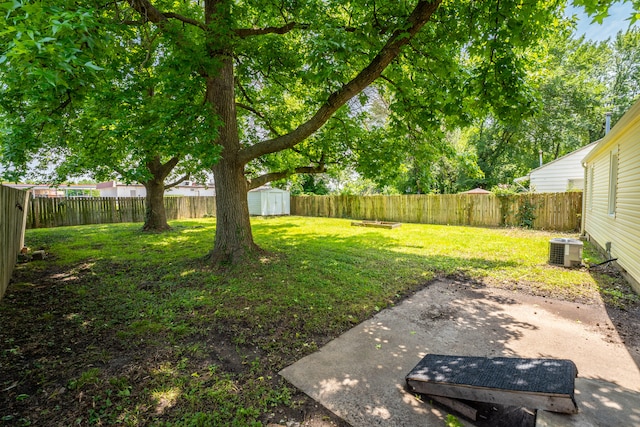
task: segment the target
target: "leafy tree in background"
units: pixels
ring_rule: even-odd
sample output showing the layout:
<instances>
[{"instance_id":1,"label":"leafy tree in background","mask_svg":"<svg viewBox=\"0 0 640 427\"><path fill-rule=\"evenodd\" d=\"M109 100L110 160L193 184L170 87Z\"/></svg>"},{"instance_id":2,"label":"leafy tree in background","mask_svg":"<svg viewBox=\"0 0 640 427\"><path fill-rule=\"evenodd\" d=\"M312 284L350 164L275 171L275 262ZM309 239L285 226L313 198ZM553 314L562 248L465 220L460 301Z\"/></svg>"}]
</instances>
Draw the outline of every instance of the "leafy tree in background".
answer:
<instances>
[{"instance_id":1,"label":"leafy tree in background","mask_svg":"<svg viewBox=\"0 0 640 427\"><path fill-rule=\"evenodd\" d=\"M463 130L459 129L442 135L437 144L423 144L431 150L415 150L406 154L406 158L400 163L400 167L396 168L393 179L382 182L392 186L401 194L429 194L434 193L445 194L456 193L467 189L479 179L483 178L483 173L477 164L477 160L473 147L469 145L469 133L467 129Z\"/></svg>"},{"instance_id":2,"label":"leafy tree in background","mask_svg":"<svg viewBox=\"0 0 640 427\"><path fill-rule=\"evenodd\" d=\"M477 184L490 187L500 183L507 183L539 166L538 153L542 150L544 163L554 160L602 137L605 132L605 111L613 111L612 126L629 109L640 93L637 82L640 78L640 33L636 28L625 32L619 32L615 39L597 43L588 41L583 37L575 39L564 29L545 43L546 51L531 74L532 84L539 98L538 105L531 116L512 121L493 116L487 117L472 137L478 154L478 164L485 174L485 178Z\"/></svg>"},{"instance_id":3,"label":"leafy tree in background","mask_svg":"<svg viewBox=\"0 0 640 427\"><path fill-rule=\"evenodd\" d=\"M612 112L612 125L619 120L640 96L640 29L636 28L623 32L619 32L610 44L608 77L606 81L608 88L608 97L606 101Z\"/></svg>"},{"instance_id":4,"label":"leafy tree in background","mask_svg":"<svg viewBox=\"0 0 640 427\"><path fill-rule=\"evenodd\" d=\"M638 29L619 33L614 41L593 43L583 37L574 39L569 28L560 26L547 39L541 42L541 48L530 52L529 66L526 78L537 100L529 114L513 117L499 116L489 111L477 124L469 126L463 124L464 136L440 137L440 144L428 144L431 149L439 147L441 151L425 156L405 155L405 159L398 159L399 168L392 170L396 175L393 185L402 193L457 192L479 186L490 189L499 183L508 183L539 165L539 151L542 150L544 162L548 162L604 136L604 112L610 109L614 111L612 124L627 110L638 96L638 74L639 60ZM378 174L378 183L390 182Z\"/></svg>"},{"instance_id":5,"label":"leafy tree in background","mask_svg":"<svg viewBox=\"0 0 640 427\"><path fill-rule=\"evenodd\" d=\"M544 54L540 56L535 66L531 68L529 78L538 98L531 115L514 120L492 115L485 118L472 138L478 157L478 164L486 176L478 184L489 188L500 183L507 183L539 166L539 152L541 151L545 162L551 161L601 137L604 130L604 99L606 91L605 78L607 55L607 43L595 43L573 38L569 30L562 30L544 43Z\"/></svg>"},{"instance_id":6,"label":"leafy tree in background","mask_svg":"<svg viewBox=\"0 0 640 427\"><path fill-rule=\"evenodd\" d=\"M303 174L292 177L291 195L326 195L330 193L330 191L327 185L326 178L322 175Z\"/></svg>"},{"instance_id":7,"label":"leafy tree in background","mask_svg":"<svg viewBox=\"0 0 640 427\"><path fill-rule=\"evenodd\" d=\"M88 98L91 106L112 101L114 113L122 103L153 105L138 111L130 127L117 120L104 125L124 137L128 148L141 136L148 142L161 129L157 142L163 143L158 151L146 151L163 159L192 155L213 169L217 196L217 226L212 258L214 262L237 261L256 248L251 233L246 194L248 190L295 173L322 173L328 164L356 160L370 170L388 170L401 153L438 141L444 123L464 122L488 110L497 117L516 117L530 108L531 94L526 84L527 49L533 49L559 19L563 1L517 1L483 2L461 1L349 1L325 0L294 2L208 0L189 2L138 0L107 3L88 0L79 2L33 3L4 3L0 27L11 29L1 34L9 49L2 53L4 92L18 98L21 90L36 86L21 97L21 117L13 114L8 153L35 151L44 144L38 129L20 145L14 145L20 138L12 137L39 123L59 131L64 141L78 136L78 130L65 134L70 119L86 125L94 122L81 102ZM367 97L380 92L393 112L388 126L364 128L368 122ZM148 90L126 99L109 99L105 91L115 94L132 80ZM121 61L151 70L147 84L124 67L117 66ZM598 12L604 8L601 1L574 1ZM141 47L141 34L149 34L149 41L156 44L154 50ZM133 58L136 52L156 52L147 59ZM193 147L175 153L169 148ZM69 26L68 36L60 32L63 26ZM125 124L130 116L119 115Z\"/></svg>"},{"instance_id":8,"label":"leafy tree in background","mask_svg":"<svg viewBox=\"0 0 640 427\"><path fill-rule=\"evenodd\" d=\"M640 43L639 30L633 29L618 34L615 39L602 42L591 42L582 37L574 38L570 28L560 28L541 44L541 49L532 52L526 79L538 100L528 115L506 118L488 114L476 124L438 136L433 136L437 143L426 141L415 149L397 152L398 158L392 163L400 166L387 170L379 169L371 176L380 188L390 184L400 193L416 194L425 193L455 193L479 186L489 189L500 183L508 183L539 166L539 150L543 151L543 162L549 162L604 136L604 111L613 110L612 125L624 114L637 98L639 93ZM386 110L378 115L377 122L383 122L391 113ZM368 176L365 168L361 174Z\"/></svg>"},{"instance_id":9,"label":"leafy tree in background","mask_svg":"<svg viewBox=\"0 0 640 427\"><path fill-rule=\"evenodd\" d=\"M47 163L56 162L57 167L50 178L59 183L70 177L88 175L97 180L114 179L127 182L141 182L146 190L146 214L143 229L156 231L168 229L163 199L165 189L184 181L215 162L217 152L213 147L206 153L197 138L215 138L215 120L202 104L202 88L198 77L180 72L181 62L189 59L184 51L171 49L173 34L145 25L128 25L101 13L89 4L64 5L4 3L6 24L3 39L9 48L2 54L0 74L5 85L0 103L8 130L3 137L2 160L9 165L14 179L23 173L28 161L39 157L45 172ZM127 46L127 49L114 49L109 45ZM175 182L165 183L172 176Z\"/></svg>"}]
</instances>

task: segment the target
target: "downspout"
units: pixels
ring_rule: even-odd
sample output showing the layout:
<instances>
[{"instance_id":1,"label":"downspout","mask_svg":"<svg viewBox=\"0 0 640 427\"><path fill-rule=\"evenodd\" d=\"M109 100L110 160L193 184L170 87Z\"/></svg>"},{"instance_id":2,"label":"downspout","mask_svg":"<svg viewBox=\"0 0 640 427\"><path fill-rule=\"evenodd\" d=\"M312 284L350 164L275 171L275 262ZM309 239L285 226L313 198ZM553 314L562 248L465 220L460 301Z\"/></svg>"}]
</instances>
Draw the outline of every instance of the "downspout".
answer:
<instances>
[{"instance_id":1,"label":"downspout","mask_svg":"<svg viewBox=\"0 0 640 427\"><path fill-rule=\"evenodd\" d=\"M588 181L588 166L585 162L582 165L584 169L584 183L582 203L581 228L581 238L586 240L586 229L587 201L587 197L593 197L593 194L588 194L588 188L590 188L590 184ZM605 135L609 134L611 127L611 120L612 112L605 112Z\"/></svg>"},{"instance_id":2,"label":"downspout","mask_svg":"<svg viewBox=\"0 0 640 427\"><path fill-rule=\"evenodd\" d=\"M588 168L586 163L582 163L584 171L584 178L583 183L584 183L582 195L582 204L581 221L581 225L580 236L581 240L586 240L586 233L585 229L586 221L587 196L592 197L594 196L592 194L588 194L589 183L587 182L588 176Z\"/></svg>"}]
</instances>

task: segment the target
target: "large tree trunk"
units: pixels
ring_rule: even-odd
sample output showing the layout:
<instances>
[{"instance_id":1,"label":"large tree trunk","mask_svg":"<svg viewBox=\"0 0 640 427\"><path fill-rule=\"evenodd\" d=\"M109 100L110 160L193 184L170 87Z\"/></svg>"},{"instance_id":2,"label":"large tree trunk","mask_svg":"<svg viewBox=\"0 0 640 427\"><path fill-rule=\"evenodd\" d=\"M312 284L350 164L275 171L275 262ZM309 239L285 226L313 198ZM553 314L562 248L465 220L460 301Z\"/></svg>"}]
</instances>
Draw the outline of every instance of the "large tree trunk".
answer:
<instances>
[{"instance_id":1,"label":"large tree trunk","mask_svg":"<svg viewBox=\"0 0 640 427\"><path fill-rule=\"evenodd\" d=\"M244 165L233 164L233 162L224 158L213 167L216 189L216 228L214 248L212 254L212 262L216 264L227 263L235 264L249 254L257 251L258 249L253 240L249 216L247 197L248 186L244 175Z\"/></svg>"},{"instance_id":2,"label":"large tree trunk","mask_svg":"<svg viewBox=\"0 0 640 427\"><path fill-rule=\"evenodd\" d=\"M163 180L152 179L143 183L146 190L145 222L142 228L145 231L165 231L170 229L167 220L164 202L164 194L165 188Z\"/></svg>"},{"instance_id":3,"label":"large tree trunk","mask_svg":"<svg viewBox=\"0 0 640 427\"><path fill-rule=\"evenodd\" d=\"M152 177L143 183L146 190L145 222L143 226L143 231L165 231L170 229L167 220L164 202L165 180L178 163L179 157L173 157L163 164L159 155L155 155L146 162L146 166Z\"/></svg>"},{"instance_id":4,"label":"large tree trunk","mask_svg":"<svg viewBox=\"0 0 640 427\"><path fill-rule=\"evenodd\" d=\"M233 64L231 56L222 54L219 58L223 62L218 72L207 78L207 100L216 115L221 119L223 124L219 130L219 136L217 141L223 148L221 159L212 169L214 174L216 193L216 228L214 248L211 254L211 259L214 264L228 263L235 264L249 254L259 249L253 240L249 216L247 197L248 183L244 175L245 164L239 160L240 145L238 131L235 101Z\"/></svg>"}]
</instances>

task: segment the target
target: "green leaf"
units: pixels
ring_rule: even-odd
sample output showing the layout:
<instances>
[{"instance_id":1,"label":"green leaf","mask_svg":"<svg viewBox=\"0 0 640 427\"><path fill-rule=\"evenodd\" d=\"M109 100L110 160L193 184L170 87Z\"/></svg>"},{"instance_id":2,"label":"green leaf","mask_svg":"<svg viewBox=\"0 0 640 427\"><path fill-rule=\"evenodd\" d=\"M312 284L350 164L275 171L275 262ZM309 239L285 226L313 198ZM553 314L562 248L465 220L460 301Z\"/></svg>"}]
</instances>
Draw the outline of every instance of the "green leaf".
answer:
<instances>
[{"instance_id":1,"label":"green leaf","mask_svg":"<svg viewBox=\"0 0 640 427\"><path fill-rule=\"evenodd\" d=\"M21 2L17 0L13 0L12 2L6 2L0 3L0 8L8 11L9 12L13 11L22 6Z\"/></svg>"},{"instance_id":2,"label":"green leaf","mask_svg":"<svg viewBox=\"0 0 640 427\"><path fill-rule=\"evenodd\" d=\"M105 69L96 65L91 61L89 61L84 64L85 68L86 67L96 71L102 71Z\"/></svg>"}]
</instances>

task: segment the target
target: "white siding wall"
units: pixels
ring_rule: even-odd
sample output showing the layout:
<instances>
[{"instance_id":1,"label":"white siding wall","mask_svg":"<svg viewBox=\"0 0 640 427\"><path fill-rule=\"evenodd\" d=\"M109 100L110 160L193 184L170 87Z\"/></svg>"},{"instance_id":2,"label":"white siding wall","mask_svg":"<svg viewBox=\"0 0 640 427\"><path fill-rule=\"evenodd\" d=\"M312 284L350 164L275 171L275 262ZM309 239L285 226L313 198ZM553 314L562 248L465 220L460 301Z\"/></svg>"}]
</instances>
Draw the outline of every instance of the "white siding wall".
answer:
<instances>
[{"instance_id":1,"label":"white siding wall","mask_svg":"<svg viewBox=\"0 0 640 427\"><path fill-rule=\"evenodd\" d=\"M178 187L173 187L165 191L165 195L176 196L185 196L189 197L206 196L215 196L215 191L213 187L206 188L203 186L176 186Z\"/></svg>"},{"instance_id":2,"label":"white siding wall","mask_svg":"<svg viewBox=\"0 0 640 427\"><path fill-rule=\"evenodd\" d=\"M117 197L117 188L115 187L110 187L108 188L103 188L99 189L100 197Z\"/></svg>"},{"instance_id":3,"label":"white siding wall","mask_svg":"<svg viewBox=\"0 0 640 427\"><path fill-rule=\"evenodd\" d=\"M261 203L262 195L262 191L256 191L254 192L248 192L248 203L249 211L250 215L262 215L262 201Z\"/></svg>"},{"instance_id":4,"label":"white siding wall","mask_svg":"<svg viewBox=\"0 0 640 427\"><path fill-rule=\"evenodd\" d=\"M262 215L275 215L275 211L277 204L277 199L275 193L267 192L262 192L261 196L261 209Z\"/></svg>"},{"instance_id":5,"label":"white siding wall","mask_svg":"<svg viewBox=\"0 0 640 427\"><path fill-rule=\"evenodd\" d=\"M283 192L283 212L281 212L285 215L290 215L290 194L289 192L285 192L284 194Z\"/></svg>"},{"instance_id":6,"label":"white siding wall","mask_svg":"<svg viewBox=\"0 0 640 427\"><path fill-rule=\"evenodd\" d=\"M117 192L116 197L146 197L146 189L141 185L132 185L128 186L122 185L118 185L116 188Z\"/></svg>"},{"instance_id":7,"label":"white siding wall","mask_svg":"<svg viewBox=\"0 0 640 427\"><path fill-rule=\"evenodd\" d=\"M535 192L543 193L546 192L564 192L571 189L583 190L584 186L584 170L582 166L582 160L595 146L595 144L590 144L532 171L530 174L530 183Z\"/></svg>"},{"instance_id":8,"label":"white siding wall","mask_svg":"<svg viewBox=\"0 0 640 427\"><path fill-rule=\"evenodd\" d=\"M606 138L605 144L597 147L594 155L587 158L587 167L593 166L593 190L586 196L593 198L586 203L585 233L601 247L605 248L607 242L611 242L611 256L618 259L618 263L636 282L636 291L640 292L640 226L640 101L618 122L611 132L618 131L610 138ZM618 149L618 170L615 215L609 215L609 194L610 154ZM587 173L587 180L592 174Z\"/></svg>"}]
</instances>

